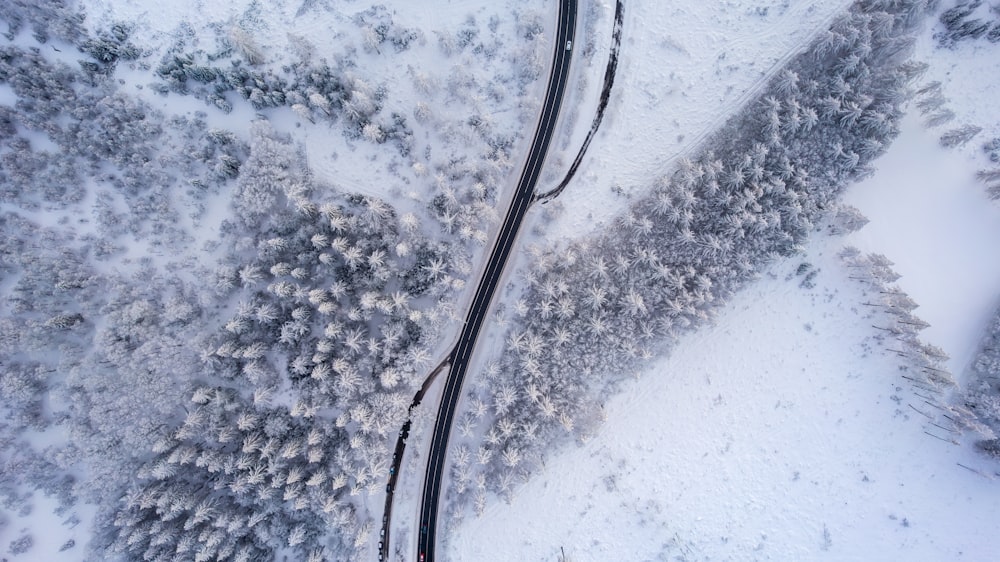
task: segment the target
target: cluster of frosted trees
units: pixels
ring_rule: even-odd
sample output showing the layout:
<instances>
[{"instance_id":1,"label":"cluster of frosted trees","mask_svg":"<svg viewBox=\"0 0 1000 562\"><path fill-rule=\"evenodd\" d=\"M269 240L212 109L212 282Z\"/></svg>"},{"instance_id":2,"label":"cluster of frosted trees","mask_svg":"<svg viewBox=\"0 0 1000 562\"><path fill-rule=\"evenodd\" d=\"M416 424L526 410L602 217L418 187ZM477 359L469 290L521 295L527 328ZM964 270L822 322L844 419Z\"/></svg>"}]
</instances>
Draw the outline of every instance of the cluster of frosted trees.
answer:
<instances>
[{"instance_id":1,"label":"cluster of frosted trees","mask_svg":"<svg viewBox=\"0 0 1000 562\"><path fill-rule=\"evenodd\" d=\"M934 35L941 46L952 48L961 41L974 40L985 38L992 43L1000 42L1000 20L994 7L979 0L957 0L952 7L944 11L939 19L941 26L943 30Z\"/></svg>"},{"instance_id":2,"label":"cluster of frosted trees","mask_svg":"<svg viewBox=\"0 0 1000 562\"><path fill-rule=\"evenodd\" d=\"M107 75L91 72L88 58L77 69L45 57L53 50L21 43L0 47L0 82L14 93L14 104L0 106L0 257L4 287L0 321L0 383L9 397L0 408L2 495L12 510L24 504L23 492L34 487L56 495L66 510L78 494L93 500L118 492L148 440L149 432L173 414L198 356L185 345L203 333L197 321L206 319L199 289L186 284L192 276L164 278L148 258L132 260L125 257L128 240L143 240L147 248L172 247L180 261L192 239L178 227L186 207L218 189L237 175L244 145L226 133L208 130L200 120L178 119L167 121L141 101L121 93ZM81 56L89 55L77 17L62 12L62 2L5 3L1 12L14 35L23 27L32 27L36 39L56 38L81 42ZM43 431L55 423L69 430L71 443L40 451L22 441L24 429ZM79 473L79 464L88 463L88 478L75 482L67 472ZM191 271L195 266L174 264L177 269ZM123 30L116 31L118 39L128 39ZM164 172L177 169L179 177Z\"/></svg>"},{"instance_id":3,"label":"cluster of frosted trees","mask_svg":"<svg viewBox=\"0 0 1000 562\"><path fill-rule=\"evenodd\" d=\"M996 353L992 345L995 323L988 332L982 349L973 366L974 382L958 396L963 403L957 404L952 392L957 384L945 365L948 357L943 350L920 339L918 334L929 325L913 313L916 303L894 283L900 277L892 268L892 262L880 254L863 254L855 248L847 247L840 254L850 273L850 277L864 284L868 290L866 302L861 303L871 309L872 326L879 332L882 348L900 357L902 377L912 389L912 400L906 406L924 419L926 433L936 438L958 444L958 436L968 430L980 436L979 446L986 451L996 455L996 431L999 427L996 370L994 363Z\"/></svg>"},{"instance_id":4,"label":"cluster of frosted trees","mask_svg":"<svg viewBox=\"0 0 1000 562\"><path fill-rule=\"evenodd\" d=\"M350 52L338 57L332 65L315 55L315 47L300 37L294 41L296 61L277 70L263 64L265 57L262 49L253 38L253 33L236 24L226 38L220 38L221 46L217 52L207 53L201 50L187 51L183 37L160 61L155 73L164 81L154 86L158 91L192 95L226 112L232 111L232 100L226 93L234 92L257 109L287 107L298 117L309 122L342 120L347 134L377 143L393 142L405 157L412 148L412 132L404 116L397 113L381 115L386 88L368 83L355 68L356 63ZM377 52L386 43L393 45L397 52L405 51L411 43L422 39L422 34L417 30L396 25L383 5L356 14L353 18L362 31L364 48Z\"/></svg>"},{"instance_id":5,"label":"cluster of frosted trees","mask_svg":"<svg viewBox=\"0 0 1000 562\"><path fill-rule=\"evenodd\" d=\"M198 65L204 55L200 53L175 53L167 54L156 71L165 82L156 86L159 90L194 95L226 112L232 111L232 104L225 94L234 91L258 110L271 107L288 107L299 117L308 121L344 119L346 131L374 142L396 141L404 153L409 150L409 138L412 134L402 117L394 116L386 123L377 122L376 116L381 110L385 90L371 85L351 72L348 61L341 61L341 66L332 68L324 62L301 61L289 66L287 72L276 73L269 69L255 69L238 61L225 67Z\"/></svg>"},{"instance_id":6,"label":"cluster of frosted trees","mask_svg":"<svg viewBox=\"0 0 1000 562\"><path fill-rule=\"evenodd\" d=\"M245 382L247 388L273 392L290 382L296 399L291 406L294 414L311 417L334 408L335 423L351 432L358 466L353 469L352 483L362 489L373 484L370 457L373 447L385 457L385 437L401 426L415 386L420 386L429 355L424 345L425 331L446 318L434 304L451 290L454 279L446 248L423 237L418 217L409 213L399 216L385 201L365 196L329 197L334 190L313 185L303 169L296 172L294 145L274 137L265 124L259 122L250 158L245 163L236 200L249 237L241 241L251 256L240 263L218 269L215 282L219 289L239 299L235 312L205 352L214 372ZM313 192L325 193L327 201L316 204Z\"/></svg>"},{"instance_id":7,"label":"cluster of frosted trees","mask_svg":"<svg viewBox=\"0 0 1000 562\"><path fill-rule=\"evenodd\" d=\"M253 124L250 139L206 126L204 116L166 117L118 88L114 66L138 56L125 25L89 39L61 2L7 3L0 10L13 35L30 26L39 41L53 37L77 43L83 59L78 69L52 60L48 46L0 46L0 82L14 92L16 103L0 107L0 270L5 288L0 321L0 499L13 512L30 510L32 489L58 498L65 517L79 496L100 506L93 556L132 559L267 559L285 551L304 561L351 557L367 545L370 516L360 495L381 491L391 455L387 439L397 431L430 358L427 345L450 314L450 302L469 267L461 242L378 198L341 193L314 180L298 146L262 121ZM287 96L301 92L316 115L339 112L349 124L378 111L379 93L356 79L339 106L323 102L335 81L328 68L302 68ZM433 184L467 189L457 178L469 174L468 186L494 181L505 169L501 165L458 163ZM232 198L217 241L196 239L190 229L221 218L205 210L220 197ZM56 426L70 439L39 449L25 436ZM381 129L378 140L392 140L391 130ZM470 222L457 225L473 239ZM483 139L497 138L485 124Z\"/></svg>"},{"instance_id":8,"label":"cluster of frosted trees","mask_svg":"<svg viewBox=\"0 0 1000 562\"><path fill-rule=\"evenodd\" d=\"M334 445L344 440L343 429L289 414L287 408L269 408L245 402L240 391L223 387L200 387L192 394L192 405L179 428L155 442L152 459L137 473L139 484L122 499L122 508L114 517L113 524L117 531L111 549L141 560L263 560L279 549L295 549L297 560L322 561L328 545L336 553L346 549L336 541L364 543L370 530L358 523L353 504L345 500L350 479L341 472L336 456L343 453ZM335 526L339 533L329 533L326 526Z\"/></svg>"},{"instance_id":9,"label":"cluster of frosted trees","mask_svg":"<svg viewBox=\"0 0 1000 562\"><path fill-rule=\"evenodd\" d=\"M513 484L539 464L546 451L569 435L584 437L601 418L599 402L641 360L663 352L679 334L706 320L734 290L776 257L795 253L816 222L830 209L846 184L870 172L869 164L895 136L908 88L921 67L908 62L913 30L926 10L926 1L859 1L773 80L758 99L707 142L694 158L681 161L673 174L660 180L605 232L555 248L538 250L524 273L529 288L504 314L514 313L503 354L482 373L486 388L473 391L459 420L459 431L468 437L464 452L453 456L457 496L483 506L486 492L508 495Z\"/></svg>"},{"instance_id":10,"label":"cluster of frosted trees","mask_svg":"<svg viewBox=\"0 0 1000 562\"><path fill-rule=\"evenodd\" d=\"M11 40L23 29L27 28L39 43L45 43L51 38L61 39L74 44L84 41L87 35L83 28L84 14L71 10L65 0L11 0L0 5L0 17L6 22L8 30L5 36Z\"/></svg>"},{"instance_id":11,"label":"cluster of frosted trees","mask_svg":"<svg viewBox=\"0 0 1000 562\"><path fill-rule=\"evenodd\" d=\"M977 420L986 427L979 432L984 436L977 444L982 450L1000 459L1000 395L1000 311L992 319L986 330L981 346L971 368L971 380L964 392L964 405L973 412Z\"/></svg>"},{"instance_id":12,"label":"cluster of frosted trees","mask_svg":"<svg viewBox=\"0 0 1000 562\"><path fill-rule=\"evenodd\" d=\"M884 346L887 350L907 360L909 374L904 377L920 390L940 396L947 389L954 387L955 381L944 365L948 357L940 348L919 340L919 332L930 325L912 313L919 306L903 291L893 283L901 276L892 269L892 262L880 254L863 254L855 247L847 247L839 254L849 272L850 278L865 284L869 292L863 305L872 309L873 327L881 333Z\"/></svg>"},{"instance_id":13,"label":"cluster of frosted trees","mask_svg":"<svg viewBox=\"0 0 1000 562\"><path fill-rule=\"evenodd\" d=\"M435 32L439 49L447 58L458 59L445 76L437 76L411 66L406 69L420 100L412 110L412 118L436 140L420 150L407 116L384 108L390 94L386 86L367 81L357 66L350 49L331 63L315 56L315 47L302 40L295 40L296 61L277 70L246 54L260 50L256 47L239 48L238 36L250 41L245 32L225 38L220 52L188 51L182 39L161 61L155 72L164 82L153 85L157 90L195 96L225 111L231 111L233 99L226 94L234 91L258 109L287 106L299 119L310 122L340 122L347 136L394 145L402 156L411 161L413 175L419 183L430 184L430 215L439 222L444 234L462 244L484 245L490 224L497 221L494 206L498 183L511 169L510 155L520 130L500 128L482 100L493 106L510 102L541 76L547 51L540 16L535 12L516 12L512 28L520 43L513 54L502 42L501 21L494 16L484 30L472 15L456 30ZM399 53L428 40L421 31L395 24L390 13L381 5L356 13L352 19L361 32L361 43L368 56L385 56L391 51ZM433 106L468 106L468 118L455 119L462 111L436 112ZM488 68L495 74L485 80L471 69ZM519 106L519 118L523 120L535 110Z\"/></svg>"},{"instance_id":14,"label":"cluster of frosted trees","mask_svg":"<svg viewBox=\"0 0 1000 562\"><path fill-rule=\"evenodd\" d=\"M389 470L390 439L404 422L408 406L430 358L425 342L445 317L436 303L451 293L454 280L446 248L423 237L417 216L398 213L384 201L366 196L346 195L314 182L292 141L275 133L265 121L253 124L249 158L243 163L234 190L235 219L226 228L225 243L234 250L214 274L215 300L230 303L235 312L219 321L221 328L198 344L200 369L189 378L204 383L191 396L196 405L180 422L161 414L161 427L151 433L163 436L155 456L144 463L111 522L117 529L111 545L130 558L157 560L179 555L202 559L269 556L281 548L294 548L301 559L343 556L367 544L369 514L355 509L358 494L378 492Z\"/></svg>"},{"instance_id":15,"label":"cluster of frosted trees","mask_svg":"<svg viewBox=\"0 0 1000 562\"><path fill-rule=\"evenodd\" d=\"M102 257L115 252L115 239L126 233L178 251L191 246L191 237L181 230L183 211L196 220L204 213L202 201L238 174L240 162L246 155L245 144L226 132L208 129L201 119L175 118L168 120L142 101L117 91L106 77L98 86L89 85L85 71L75 70L62 63L50 61L39 51L11 45L0 48L0 81L11 87L18 100L13 106L0 107L0 124L7 149L0 156L4 181L0 185L0 199L27 211L56 212L76 206L89 215L89 205L83 202L89 185L97 194L97 230L87 234ZM41 149L35 146L40 135L53 143L55 148ZM177 168L182 178L166 172Z\"/></svg>"},{"instance_id":16,"label":"cluster of frosted trees","mask_svg":"<svg viewBox=\"0 0 1000 562\"><path fill-rule=\"evenodd\" d=\"M909 380L923 389L938 394L955 385L955 381L945 367L944 363L949 357L939 348L921 341L917 335L929 325L914 314L917 304L901 289L893 283L901 276L892 269L892 262L880 254L863 254L855 247L846 247L840 255L850 273L850 278L864 283L870 291L863 305L871 308L875 319L874 328L882 333L887 350L909 360L913 373L907 376Z\"/></svg>"},{"instance_id":17,"label":"cluster of frosted trees","mask_svg":"<svg viewBox=\"0 0 1000 562\"><path fill-rule=\"evenodd\" d=\"M950 109L947 104L949 100L944 96L942 84L938 81L933 81L923 85L915 91L913 104L924 119L923 124L929 128L939 127L950 122L956 117L955 112ZM946 148L953 148L964 145L974 138L982 131L982 127L967 124L944 131L939 138L940 144ZM989 183L990 177L982 177L983 181Z\"/></svg>"},{"instance_id":18,"label":"cluster of frosted trees","mask_svg":"<svg viewBox=\"0 0 1000 562\"><path fill-rule=\"evenodd\" d=\"M995 138L983 144L983 151L987 156L992 166L988 168L981 170L977 173L978 179L987 185L986 187L989 197L995 200L1000 198L1000 165L1000 138Z\"/></svg>"}]
</instances>

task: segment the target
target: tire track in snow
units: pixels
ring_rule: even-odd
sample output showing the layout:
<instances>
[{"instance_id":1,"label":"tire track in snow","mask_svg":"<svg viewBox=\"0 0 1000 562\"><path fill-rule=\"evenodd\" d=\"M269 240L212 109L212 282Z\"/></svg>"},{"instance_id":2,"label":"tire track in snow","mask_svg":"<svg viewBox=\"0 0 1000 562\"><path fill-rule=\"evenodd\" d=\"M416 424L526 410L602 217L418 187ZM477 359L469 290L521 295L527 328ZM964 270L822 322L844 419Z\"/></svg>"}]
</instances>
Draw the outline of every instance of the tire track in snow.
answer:
<instances>
[{"instance_id":1,"label":"tire track in snow","mask_svg":"<svg viewBox=\"0 0 1000 562\"><path fill-rule=\"evenodd\" d=\"M699 151L707 138L718 130L750 102L757 97L779 71L785 68L790 61L804 52L805 48L812 44L821 33L829 29L833 21L845 14L846 8L854 3L849 1L842 1L843 7L827 16L800 42L775 61L750 87L734 100L720 107L718 116L705 127L689 142L681 149L663 159L663 164L655 171L656 175L663 175L673 168L677 160L690 155ZM798 16L798 12L788 12L780 19L789 19Z\"/></svg>"}]
</instances>

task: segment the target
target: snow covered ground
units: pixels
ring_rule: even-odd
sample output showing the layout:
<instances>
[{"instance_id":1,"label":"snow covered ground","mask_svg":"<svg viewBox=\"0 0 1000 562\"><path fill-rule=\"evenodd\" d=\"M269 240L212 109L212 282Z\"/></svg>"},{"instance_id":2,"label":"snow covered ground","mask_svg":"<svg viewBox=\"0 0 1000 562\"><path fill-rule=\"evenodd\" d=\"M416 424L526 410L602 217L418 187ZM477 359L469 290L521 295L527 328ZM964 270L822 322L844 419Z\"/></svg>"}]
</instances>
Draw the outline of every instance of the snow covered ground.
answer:
<instances>
[{"instance_id":1,"label":"snow covered ground","mask_svg":"<svg viewBox=\"0 0 1000 562\"><path fill-rule=\"evenodd\" d=\"M668 171L676 158L696 148L702 138L722 125L729 116L736 112L783 62L803 49L808 40L851 3L846 0L788 2L784 0L709 2L664 2L641 0L626 3L623 39L616 80L605 119L574 180L557 200L566 212L552 227L552 234L571 236L591 231L594 224L605 222L628 205L627 193L647 187L651 179ZM607 55L606 51L597 53L596 76L590 76L590 84L599 90ZM596 97L592 107L583 113L575 126L585 135L596 107ZM615 2L608 1L605 13L607 22L599 32L610 35ZM571 161L579 146L571 146L565 162ZM611 40L609 36L597 44L604 46ZM540 191L555 187L542 185ZM609 188L618 188L620 196Z\"/></svg>"},{"instance_id":2,"label":"snow covered ground","mask_svg":"<svg viewBox=\"0 0 1000 562\"><path fill-rule=\"evenodd\" d=\"M1000 488L957 463L991 474L996 467L969 450L924 435L920 418L905 405L913 400L898 375L896 359L874 344L860 285L848 278L835 257L844 240L823 238L812 244L803 258L785 261L730 302L715 324L681 340L670 358L651 364L626 391L605 403L607 422L594 439L548 461L544 472L519 489L510 505L496 502L480 518L468 518L450 540L449 560L556 560L562 546L570 560L990 560L995 552L995 523L1000 517ZM793 271L805 259L820 269L815 289L801 289Z\"/></svg>"},{"instance_id":3,"label":"snow covered ground","mask_svg":"<svg viewBox=\"0 0 1000 562\"><path fill-rule=\"evenodd\" d=\"M468 517L448 540L448 560L556 560L562 550L571 560L989 560L996 554L1000 491L991 480L999 468L966 447L957 447L923 434L923 420L906 405L914 399L899 376L897 358L879 349L860 285L848 279L834 254L846 243L889 256L903 276L898 283L921 305L916 313L931 324L922 338L947 350L959 381L1000 294L1000 264L991 254L1000 238L1000 208L988 201L973 172L983 165L980 142L999 133L1000 113L990 95L1000 83L995 45L962 43L953 51L936 51L928 30L918 45L918 56L931 63L925 80L941 80L958 119L940 130L924 130L915 115L905 119L902 135L877 165L877 175L851 189L846 199L872 219L867 228L846 238L817 238L802 257L781 263L729 303L714 324L684 338L670 357L650 364L625 391L605 403L607 422L593 439L549 460L544 472L520 488L510 504L491 502L481 518ZM582 235L627 206L632 189L641 189L741 107L767 76L848 5L848 1L729 0L722 2L631 0L628 4L619 73L608 114L575 181L546 212L533 213L544 239ZM98 27L120 19L141 21L135 43L152 47L170 44L183 20L198 13L202 21L228 25L246 18L250 3L224 4L192 0L159 4L136 0L94 0L88 22ZM367 167L373 155L320 126L303 123L299 133L320 176L348 188L411 197L410 188L390 188L397 179L386 162ZM76 560L83 557L87 523L69 528L51 513L50 501L40 498L32 514L11 514L0 532L0 550L29 528L36 547L16 560ZM337 20L296 17L301 1L269 2L270 19L256 26L261 44L277 57L288 49L289 31L321 47L337 44ZM459 27L470 11L481 15L484 2L455 0L429 10L415 2L395 5L396 22L420 29ZM432 413L415 424L398 495L396 518L415 516L421 470L420 423L430 432ZM596 21L599 28L588 87L599 88L614 2L606 1ZM591 120L592 89L580 93L576 129L564 131L560 148L571 156ZM938 147L937 136L950 126L981 124L985 133L958 151ZM206 110L198 100L148 96L170 114ZM805 260L820 269L814 288L802 288L793 272ZM398 110L410 111L418 98L408 77ZM401 521L392 537L402 545L413 541L412 523ZM247 111L219 118L230 129L251 117ZM388 79L396 69L387 64L365 70ZM512 107L493 117L504 124L523 109ZM211 27L195 27L195 41L210 41ZM528 2L510 0L507 8L529 9ZM552 2L532 7L547 15ZM354 28L345 12L338 23ZM76 547L57 552L71 538ZM418 183L410 169L403 176Z\"/></svg>"},{"instance_id":4,"label":"snow covered ground","mask_svg":"<svg viewBox=\"0 0 1000 562\"><path fill-rule=\"evenodd\" d=\"M368 45L359 17L380 11L371 4L285 0L264 3L248 0L226 3L192 1L157 3L132 0L80 0L88 15L86 26L94 33L108 30L117 21L136 25L130 38L145 52L139 62L119 64L116 74L125 93L137 95L168 116L203 117L209 126L232 130L244 140L257 113L242 102L228 115L191 97L173 94L162 96L149 87L165 51L175 44L184 44L181 52L202 51L209 56L222 50L220 38L242 30L248 33L263 55L263 67L291 62L307 42L314 50L311 62L327 60L332 64L341 57L358 67L351 74L388 91L380 120L398 112L413 124L415 139L411 158L376 143L347 137L340 126L317 119L315 124L285 108L262 110L277 130L291 133L296 142L303 145L316 179L346 189L389 198L400 212L411 211L421 217L427 214L427 202L438 190L452 162L467 160L476 166L485 164L486 136L511 138L510 167L518 166L528 143L517 142L526 122L533 122L545 84L522 71L535 59L541 75L547 74L555 7L554 1L440 1L430 10L427 4L396 2L387 6L394 25L416 31L416 38L405 53L383 44L381 51ZM94 510L81 510L85 520L70 532L59 527L61 518L49 516L52 507L41 501L31 514L0 514L0 557L25 528L32 535L36 546L18 560L74 560L83 558ZM227 193L214 199L202 229L192 233L201 242L218 237L218 225L229 213ZM479 34L492 54L445 46L461 30ZM382 493L377 485L375 494L360 497L357 504L370 511L372 521L381 515ZM54 41L51 50L75 68L78 55L75 48ZM129 244L129 257L147 256L150 250L140 242ZM56 555L51 552L65 542L64 535L76 539L76 547ZM416 116L419 101L428 103L431 114L426 120ZM11 88L0 88L0 101L14 103ZM28 29L14 43L34 45ZM457 188L472 175L467 169L461 179L447 178ZM470 265L463 258L456 267L472 277ZM481 127L470 124L474 117L481 118ZM191 247L191 253L200 253L201 243ZM372 553L378 539L371 535ZM59 217L45 216L46 221L55 222ZM498 160L498 171L508 165ZM536 40L526 37L528 27Z\"/></svg>"},{"instance_id":5,"label":"snow covered ground","mask_svg":"<svg viewBox=\"0 0 1000 562\"><path fill-rule=\"evenodd\" d=\"M897 283L921 305L916 313L931 324L921 338L946 350L959 382L1000 294L1000 265L991 257L1000 237L1000 211L973 176L984 165L979 145L994 134L1000 115L989 99L997 58L989 46L961 44L958 51L935 51L929 28L918 44L918 57L931 63L925 80L941 80L958 119L944 128L927 131L912 114L903 121L902 134L880 161L875 176L851 188L846 198L872 220L864 229L846 238L817 237L801 257L782 262L730 302L713 325L683 339L670 357L653 363L622 393L605 403L607 421L594 439L549 460L543 473L520 488L510 504L491 503L481 518L467 518L450 539L449 560L557 560L562 552L570 560L994 560L1000 507L996 464L972 451L925 435L922 418L907 406L916 400L898 374L899 360L879 347L860 284L849 279L835 254L847 243L888 256L903 277ZM607 178L649 175L657 167L638 156L621 157L635 131L619 122L605 127L606 156L595 157L584 177L561 197L565 214L550 228L553 233L578 233L619 209L605 193L586 192L583 186L603 184ZM985 133L958 151L941 149L936 138L947 128L968 123L984 126ZM820 269L813 289L801 288L794 271L804 261ZM633 19L644 6L630 3Z\"/></svg>"},{"instance_id":6,"label":"snow covered ground","mask_svg":"<svg viewBox=\"0 0 1000 562\"><path fill-rule=\"evenodd\" d=\"M74 514L59 516L54 513L58 506L57 501L37 492L33 499L34 506L29 514L9 514L10 518L0 534L0 546L4 554L8 554L10 543L26 535L31 537L32 547L27 553L13 558L18 561L35 561L39 562L84 560L84 547L90 539L92 530L89 524L95 513L95 508L89 505L79 506L73 509Z\"/></svg>"},{"instance_id":7,"label":"snow covered ground","mask_svg":"<svg viewBox=\"0 0 1000 562\"><path fill-rule=\"evenodd\" d=\"M915 109L903 122L903 133L884 157L877 162L878 174L850 190L845 202L858 207L872 221L849 241L866 251L883 253L895 263L894 269L903 276L897 283L921 305L916 314L931 324L923 336L951 354L950 369L959 376L969 362L990 316L1000 302L1000 261L991 258L1000 238L1000 206L986 199L985 186L976 180L975 172L990 165L980 147L990 139L1000 135L1000 111L993 98L1000 84L1000 48L988 42L959 42L954 49L939 49L933 35L935 28L930 25L917 41L915 58L930 65L921 82L941 81L948 108L957 114L954 121L933 129L924 129ZM968 124L980 126L984 131L962 147L943 151L936 140L946 130Z\"/></svg>"},{"instance_id":8,"label":"snow covered ground","mask_svg":"<svg viewBox=\"0 0 1000 562\"><path fill-rule=\"evenodd\" d=\"M864 251L882 253L895 263L894 268L902 277L897 283L921 306L915 313L931 325L922 334L923 338L943 348L951 357L949 368L958 376L969 363L1000 296L1000 261L991 258L1000 238L1000 207L988 200L983 185L975 179L975 159L970 155L943 149L937 143L937 133L922 128L917 117L910 114L903 122L903 132L884 157L877 162L878 174L850 189L845 201L859 208L872 221L849 238L849 242Z\"/></svg>"}]
</instances>

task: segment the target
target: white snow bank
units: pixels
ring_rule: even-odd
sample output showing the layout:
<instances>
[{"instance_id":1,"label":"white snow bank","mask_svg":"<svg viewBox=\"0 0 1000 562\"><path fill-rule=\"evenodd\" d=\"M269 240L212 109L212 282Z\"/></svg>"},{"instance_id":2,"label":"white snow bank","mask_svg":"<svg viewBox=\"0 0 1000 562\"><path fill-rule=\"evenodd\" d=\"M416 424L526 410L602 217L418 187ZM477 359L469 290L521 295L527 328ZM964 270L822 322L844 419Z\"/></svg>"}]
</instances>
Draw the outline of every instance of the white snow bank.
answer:
<instances>
[{"instance_id":1,"label":"white snow bank","mask_svg":"<svg viewBox=\"0 0 1000 562\"><path fill-rule=\"evenodd\" d=\"M948 366L959 376L970 362L1000 295L1000 260L995 259L995 249L1000 242L1000 208L987 199L984 186L974 178L976 165L972 155L942 149L937 142L938 133L922 128L917 117L911 115L904 118L901 135L884 156L876 162L877 172L873 177L851 188L844 201L859 208L872 222L847 240L867 252L882 253L895 263L894 269L903 276L897 283L921 306L915 313L932 325L921 334L923 340L941 347L952 356Z\"/></svg>"},{"instance_id":2,"label":"white snow bank","mask_svg":"<svg viewBox=\"0 0 1000 562\"><path fill-rule=\"evenodd\" d=\"M31 536L32 546L23 554L11 556L10 560L20 562L72 562L84 560L86 556L86 550L91 534L89 523L95 516L96 508L87 504L79 504L67 513L61 516L54 514L59 502L36 491L31 501L33 505L29 513L5 513L6 525L0 527L0 560L7 560L10 544L25 535Z\"/></svg>"},{"instance_id":3,"label":"white snow bank","mask_svg":"<svg viewBox=\"0 0 1000 562\"><path fill-rule=\"evenodd\" d=\"M697 146L700 139L714 131L746 101L786 59L802 50L810 39L849 4L849 0L806 0L790 3L784 0L709 2L630 1L626 3L622 46L614 88L600 133L595 138L572 184L557 199L565 208L565 213L550 230L557 236L572 236L592 231L593 224L607 221L629 204L626 198L613 195L612 186L620 186L624 192L648 186L652 178L668 171L675 157ZM582 111L576 127L589 128L595 106ZM591 80L600 83L604 72L603 61ZM607 52L598 54L598 59L606 60ZM608 9L613 15L614 3Z\"/></svg>"},{"instance_id":4,"label":"white snow bank","mask_svg":"<svg viewBox=\"0 0 1000 562\"><path fill-rule=\"evenodd\" d=\"M897 364L874 345L859 285L847 278L835 255L842 241L824 239L813 244L805 258L821 269L815 290L799 289L798 278L786 280L802 260L783 262L767 277L739 294L712 325L684 339L670 358L653 363L641 379L605 405L608 421L595 439L549 460L544 471L518 491L511 505L492 503L482 518L467 520L451 537L449 560L556 560L561 546L572 560L722 559L727 560L988 560L995 551L995 523L1000 517L1000 489L956 462L991 473L995 468L971 452L924 435L920 418L905 405L910 399L897 373Z\"/></svg>"}]
</instances>

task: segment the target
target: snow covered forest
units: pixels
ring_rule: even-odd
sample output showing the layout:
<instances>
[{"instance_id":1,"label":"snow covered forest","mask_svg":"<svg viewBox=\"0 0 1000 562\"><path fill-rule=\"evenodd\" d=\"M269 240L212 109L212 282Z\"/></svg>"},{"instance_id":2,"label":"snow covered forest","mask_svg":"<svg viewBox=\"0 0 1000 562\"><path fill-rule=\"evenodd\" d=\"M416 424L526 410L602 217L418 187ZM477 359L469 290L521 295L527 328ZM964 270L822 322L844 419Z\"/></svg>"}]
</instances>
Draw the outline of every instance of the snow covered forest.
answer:
<instances>
[{"instance_id":1,"label":"snow covered forest","mask_svg":"<svg viewBox=\"0 0 1000 562\"><path fill-rule=\"evenodd\" d=\"M858 2L775 77L746 110L705 141L700 151L658 182L604 233L553 248L540 248L526 273L527 290L514 305L504 353L488 365L460 425L468 440L453 461L454 494L474 497L473 504L483 509L488 491L508 497L515 485L543 462L555 442L587 437L601 418L600 399L632 370L631 365L667 351L680 334L704 324L731 295L771 261L795 253L815 226L837 208L837 198L847 184L870 173L870 164L895 137L902 106L923 67L908 57L913 31L927 8L925 2Z\"/></svg>"},{"instance_id":2,"label":"snow covered forest","mask_svg":"<svg viewBox=\"0 0 1000 562\"><path fill-rule=\"evenodd\" d=\"M281 67L268 58L243 22L219 33L217 51L185 50L192 33L181 30L167 52L154 55L132 41L130 22L91 32L79 7L57 1L3 3L0 14L8 30L0 56L2 95L2 330L3 446L2 495L8 512L30 513L35 489L58 499L60 517L72 519L79 501L100 506L87 556L133 559L268 559L286 551L303 560L352 558L367 549L375 517L362 497L380 491L389 468L391 443L423 378L492 222L497 193L528 110L519 101L539 75L542 63L530 64L539 36L539 15L528 12L481 28L474 18L430 41L421 31L397 26L383 6L354 14L333 67L305 39L296 39L295 61ZM385 197L341 188L313 172L305 148L279 127L291 122L314 124L348 144L365 143L390 156L385 168L408 194L393 205ZM420 93L416 105L363 75L355 48L373 57L413 47L469 59L446 77L411 68L408 87ZM193 96L207 104L189 117L159 111L124 78L133 72L148 82L133 86L157 96ZM501 103L523 117L500 125L469 111L437 112L432 102L444 98L460 109L476 103L482 112ZM241 103L256 113L245 131L218 128ZM500 37L519 36L518 50L500 52Z\"/></svg>"},{"instance_id":3,"label":"snow covered forest","mask_svg":"<svg viewBox=\"0 0 1000 562\"><path fill-rule=\"evenodd\" d=\"M351 560L372 558L397 433L410 418L410 404L458 331L532 132L551 50L549 7L511 0L435 23L405 17L386 5L301 2L287 16L298 23L325 14L335 29L286 31L257 0L229 20L184 21L168 34L150 33L140 21L111 21L88 13L88 2L5 0L0 6L0 158L0 552L19 559L47 546L72 560ZM912 58L915 33L939 7L935 0L858 0L780 67L743 107L656 180L635 186L625 212L577 237L529 246L525 265L493 313L503 348L483 351L455 420L446 485L451 523L510 497L559 450L595 435L604 420L603 401L650 360L670 353L682 336L709 324L731 298L774 263L800 253L810 236L855 232L868 220L840 198L849 185L872 175L875 162L896 138L908 107L936 128L955 119L938 82L924 80L927 64ZM1000 457L1000 311L977 352L970 383L959 388L944 351L919 335L927 327L886 256L846 248L842 266L865 287L868 309L884 347L903 359L900 377L930 400L928 419L951 435L971 434L984 456ZM1000 20L979 0L958 0L938 17L940 48L1000 39ZM1000 140L982 143L982 179L992 199L1000 196ZM45 505L74 537L50 546L46 536L24 525ZM941 134L942 147L963 147L984 129L971 122ZM588 35L603 4L588 0ZM816 273L805 263L798 273L806 286ZM590 36L577 40L597 59Z\"/></svg>"}]
</instances>

